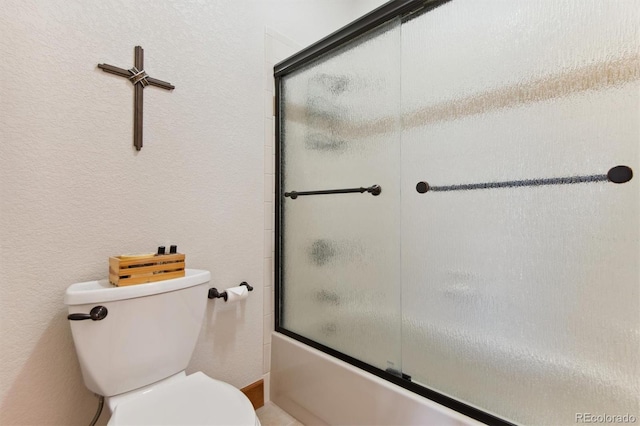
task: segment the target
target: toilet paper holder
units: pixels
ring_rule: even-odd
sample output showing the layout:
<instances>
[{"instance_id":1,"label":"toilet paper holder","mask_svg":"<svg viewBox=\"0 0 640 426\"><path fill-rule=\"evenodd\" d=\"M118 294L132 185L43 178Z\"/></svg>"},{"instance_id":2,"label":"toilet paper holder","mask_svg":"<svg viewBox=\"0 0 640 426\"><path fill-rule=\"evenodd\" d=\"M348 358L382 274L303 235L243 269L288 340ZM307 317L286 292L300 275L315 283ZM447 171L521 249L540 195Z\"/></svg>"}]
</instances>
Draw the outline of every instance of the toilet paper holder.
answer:
<instances>
[{"instance_id":1,"label":"toilet paper holder","mask_svg":"<svg viewBox=\"0 0 640 426\"><path fill-rule=\"evenodd\" d=\"M221 298L223 298L225 302L228 300L228 294L226 291L220 292L215 288L210 288L208 292L208 299ZM243 282L239 284L241 285L239 286L246 286L248 290L249 291L253 291L253 286L249 285L247 282Z\"/></svg>"}]
</instances>

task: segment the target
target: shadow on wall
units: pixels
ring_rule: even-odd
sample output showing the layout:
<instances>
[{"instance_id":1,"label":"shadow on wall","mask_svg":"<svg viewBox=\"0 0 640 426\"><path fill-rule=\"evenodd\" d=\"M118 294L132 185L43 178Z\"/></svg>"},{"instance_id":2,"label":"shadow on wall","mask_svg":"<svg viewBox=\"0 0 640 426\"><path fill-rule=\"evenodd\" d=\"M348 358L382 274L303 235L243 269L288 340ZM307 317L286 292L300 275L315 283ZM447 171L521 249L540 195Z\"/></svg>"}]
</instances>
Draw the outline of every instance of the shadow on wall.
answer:
<instances>
[{"instance_id":1,"label":"shadow on wall","mask_svg":"<svg viewBox=\"0 0 640 426\"><path fill-rule=\"evenodd\" d=\"M98 403L97 399L84 385L65 310L53 318L33 349L31 354L16 378L0 408L0 425L71 425L76 424L86 426L94 416Z\"/></svg>"}]
</instances>

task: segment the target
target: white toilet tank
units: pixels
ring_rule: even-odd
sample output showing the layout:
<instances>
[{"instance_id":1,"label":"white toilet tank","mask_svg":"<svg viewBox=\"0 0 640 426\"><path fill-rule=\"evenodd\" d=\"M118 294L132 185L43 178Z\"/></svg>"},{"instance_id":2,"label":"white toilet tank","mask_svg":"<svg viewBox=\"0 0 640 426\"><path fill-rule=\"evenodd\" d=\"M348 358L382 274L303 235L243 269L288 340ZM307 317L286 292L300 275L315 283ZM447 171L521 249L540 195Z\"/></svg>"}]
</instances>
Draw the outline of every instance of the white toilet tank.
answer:
<instances>
[{"instance_id":1,"label":"white toilet tank","mask_svg":"<svg viewBox=\"0 0 640 426\"><path fill-rule=\"evenodd\" d=\"M202 324L207 301L210 271L187 269L183 278L174 279L124 287L115 287L106 280L85 282L71 285L66 292L64 300L70 314L89 314L93 307L102 306L108 310L103 320L91 320L69 321L85 384L93 392L108 397L130 391L153 383L185 370L191 358Z\"/></svg>"}]
</instances>

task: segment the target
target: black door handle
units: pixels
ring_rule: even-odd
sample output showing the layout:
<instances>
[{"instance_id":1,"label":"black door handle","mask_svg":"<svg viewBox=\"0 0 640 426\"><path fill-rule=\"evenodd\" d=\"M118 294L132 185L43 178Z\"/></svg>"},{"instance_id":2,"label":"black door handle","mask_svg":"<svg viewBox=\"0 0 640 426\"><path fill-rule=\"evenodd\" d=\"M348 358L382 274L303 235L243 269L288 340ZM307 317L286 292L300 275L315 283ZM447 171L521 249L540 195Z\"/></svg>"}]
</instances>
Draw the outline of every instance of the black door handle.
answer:
<instances>
[{"instance_id":1,"label":"black door handle","mask_svg":"<svg viewBox=\"0 0 640 426\"><path fill-rule=\"evenodd\" d=\"M67 319L76 321L83 320L88 320L90 319L94 321L102 320L107 316L108 312L107 308L103 306L97 306L92 308L89 314L78 313L70 314L68 315Z\"/></svg>"}]
</instances>

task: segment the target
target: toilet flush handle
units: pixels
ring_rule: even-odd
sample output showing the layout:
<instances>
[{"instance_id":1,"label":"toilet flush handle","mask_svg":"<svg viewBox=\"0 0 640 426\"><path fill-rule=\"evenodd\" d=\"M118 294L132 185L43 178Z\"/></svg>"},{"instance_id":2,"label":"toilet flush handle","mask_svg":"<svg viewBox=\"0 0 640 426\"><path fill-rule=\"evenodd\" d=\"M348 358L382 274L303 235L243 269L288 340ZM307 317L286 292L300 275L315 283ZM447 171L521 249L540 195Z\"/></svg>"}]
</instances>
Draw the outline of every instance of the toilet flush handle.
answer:
<instances>
[{"instance_id":1,"label":"toilet flush handle","mask_svg":"<svg viewBox=\"0 0 640 426\"><path fill-rule=\"evenodd\" d=\"M98 321L103 319L107 316L108 312L107 308L103 306L96 306L92 308L89 314L76 313L68 315L67 319L76 321L81 320L88 320L90 319L94 321Z\"/></svg>"}]
</instances>

